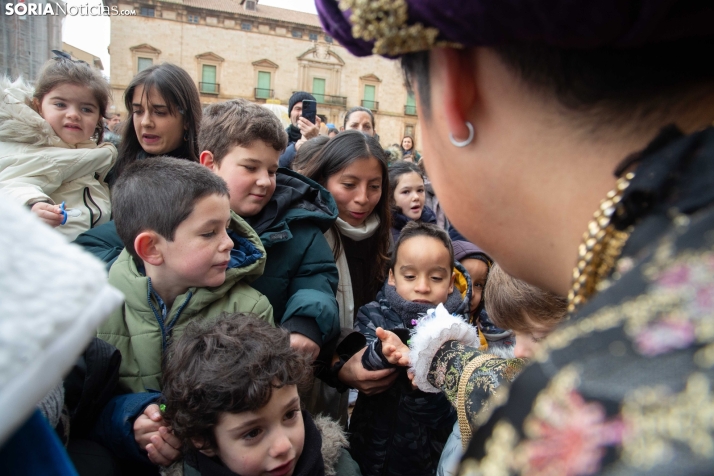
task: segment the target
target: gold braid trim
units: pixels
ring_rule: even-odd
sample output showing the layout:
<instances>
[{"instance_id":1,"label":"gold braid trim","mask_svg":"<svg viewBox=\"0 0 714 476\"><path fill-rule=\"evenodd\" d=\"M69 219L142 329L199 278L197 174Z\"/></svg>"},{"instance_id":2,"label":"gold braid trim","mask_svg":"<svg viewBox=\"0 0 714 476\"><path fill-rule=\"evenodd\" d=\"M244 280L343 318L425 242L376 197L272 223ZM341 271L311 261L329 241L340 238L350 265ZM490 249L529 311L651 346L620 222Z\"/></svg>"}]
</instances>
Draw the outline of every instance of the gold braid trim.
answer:
<instances>
[{"instance_id":1,"label":"gold braid trim","mask_svg":"<svg viewBox=\"0 0 714 476\"><path fill-rule=\"evenodd\" d=\"M474 371L480 366L487 361L497 357L490 354L483 354L469 362L464 369L460 378L457 393L456 407L459 425L461 433L463 450L466 450L472 436L471 428L466 413L466 388L469 380Z\"/></svg>"},{"instance_id":2,"label":"gold braid trim","mask_svg":"<svg viewBox=\"0 0 714 476\"><path fill-rule=\"evenodd\" d=\"M618 179L615 189L609 192L606 198L601 201L600 206L590 222L579 247L578 261L573 273L572 287L568 295L568 312L571 314L589 300L591 296L607 287L609 283L606 279L614 267L632 230L618 231L611 222L612 216L616 213L623 194L634 177L633 173L629 173L624 177Z\"/></svg>"},{"instance_id":3,"label":"gold braid trim","mask_svg":"<svg viewBox=\"0 0 714 476\"><path fill-rule=\"evenodd\" d=\"M420 23L408 25L408 5L406 0L340 0L339 7L342 11L351 10L351 15L349 20L352 24L352 34L355 38L367 41L374 42L373 53L388 56L397 56L407 53L428 50L435 46L462 47L458 44L450 42L436 42L439 31L436 27L427 27Z\"/></svg>"}]
</instances>

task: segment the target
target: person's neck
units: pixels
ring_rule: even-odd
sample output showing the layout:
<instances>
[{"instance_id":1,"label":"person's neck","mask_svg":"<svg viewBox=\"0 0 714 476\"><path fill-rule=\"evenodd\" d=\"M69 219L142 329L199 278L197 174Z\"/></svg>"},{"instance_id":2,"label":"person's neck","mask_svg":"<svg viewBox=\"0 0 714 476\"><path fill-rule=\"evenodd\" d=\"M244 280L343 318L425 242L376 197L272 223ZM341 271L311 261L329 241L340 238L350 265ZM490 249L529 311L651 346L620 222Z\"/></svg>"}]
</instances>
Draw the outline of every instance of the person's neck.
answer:
<instances>
[{"instance_id":1,"label":"person's neck","mask_svg":"<svg viewBox=\"0 0 714 476\"><path fill-rule=\"evenodd\" d=\"M187 287L172 282L171 278L163 274L161 267L145 264L145 272L147 277L151 279L151 286L154 292L160 296L166 306L167 309L171 309L176 298L186 292L188 288Z\"/></svg>"}]
</instances>

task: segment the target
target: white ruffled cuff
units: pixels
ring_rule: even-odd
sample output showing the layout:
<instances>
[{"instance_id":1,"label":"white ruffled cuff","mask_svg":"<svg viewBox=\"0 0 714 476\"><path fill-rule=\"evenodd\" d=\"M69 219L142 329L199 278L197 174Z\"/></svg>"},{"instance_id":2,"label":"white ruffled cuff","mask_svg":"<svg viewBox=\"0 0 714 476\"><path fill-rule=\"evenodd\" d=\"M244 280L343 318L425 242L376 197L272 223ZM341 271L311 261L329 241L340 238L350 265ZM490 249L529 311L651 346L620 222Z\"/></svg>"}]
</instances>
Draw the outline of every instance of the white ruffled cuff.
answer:
<instances>
[{"instance_id":1,"label":"white ruffled cuff","mask_svg":"<svg viewBox=\"0 0 714 476\"><path fill-rule=\"evenodd\" d=\"M421 390L428 393L437 393L441 391L429 383L427 377L434 357L438 350L448 341L455 340L467 345L476 347L480 346L480 342L477 328L468 324L462 317L450 314L443 305L439 304L436 309L429 310L425 316L419 320L409 343L412 366L410 370L414 373L414 383Z\"/></svg>"}]
</instances>

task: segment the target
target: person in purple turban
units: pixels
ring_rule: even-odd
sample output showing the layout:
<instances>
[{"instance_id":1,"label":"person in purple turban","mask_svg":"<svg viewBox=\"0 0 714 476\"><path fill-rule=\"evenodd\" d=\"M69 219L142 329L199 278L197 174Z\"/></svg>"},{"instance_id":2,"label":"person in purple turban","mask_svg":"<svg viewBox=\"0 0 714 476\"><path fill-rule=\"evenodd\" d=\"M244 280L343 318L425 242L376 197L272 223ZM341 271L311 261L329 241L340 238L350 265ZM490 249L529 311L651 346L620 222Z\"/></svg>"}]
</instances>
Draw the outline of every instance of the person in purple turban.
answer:
<instances>
[{"instance_id":1,"label":"person in purple turban","mask_svg":"<svg viewBox=\"0 0 714 476\"><path fill-rule=\"evenodd\" d=\"M714 60L714 3L696 0L378 0L316 0L324 29L356 56L376 54L399 59L415 95L421 125L426 171L452 224L516 278L568 298L570 318L542 342L532 364L507 388L503 385L474 421L460 422L464 442L473 434L459 473L472 475L709 474L714 466L714 352ZM452 326L435 335L428 349L411 349L409 358L418 383L442 389L458 408L468 401L474 369L484 367L489 356L467 346L455 353L450 342L460 334Z\"/></svg>"}]
</instances>

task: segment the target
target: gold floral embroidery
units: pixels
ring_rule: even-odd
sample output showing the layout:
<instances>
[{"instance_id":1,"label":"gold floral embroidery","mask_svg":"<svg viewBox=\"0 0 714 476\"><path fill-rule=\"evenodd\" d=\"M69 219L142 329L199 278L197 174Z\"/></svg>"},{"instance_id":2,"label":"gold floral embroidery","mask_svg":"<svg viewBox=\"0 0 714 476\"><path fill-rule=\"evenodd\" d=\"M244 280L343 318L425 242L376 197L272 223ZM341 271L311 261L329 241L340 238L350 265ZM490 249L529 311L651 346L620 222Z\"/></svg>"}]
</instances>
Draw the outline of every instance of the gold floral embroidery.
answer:
<instances>
[{"instance_id":1,"label":"gold floral embroidery","mask_svg":"<svg viewBox=\"0 0 714 476\"><path fill-rule=\"evenodd\" d=\"M627 464L645 470L669 459L673 452L672 443L686 444L694 454L710 458L714 455L714 440L712 436L714 429L714 397L709 379L701 373L694 373L689 377L686 387L682 392L672 395L666 387L645 387L637 389L627 396L623 403L622 414L627 430L623 445L622 458Z\"/></svg>"},{"instance_id":2,"label":"gold floral embroidery","mask_svg":"<svg viewBox=\"0 0 714 476\"><path fill-rule=\"evenodd\" d=\"M498 387L492 393L485 402L478 413L473 415L472 426L474 430L485 424L490 418L493 412L507 402L510 393L509 390L510 384L521 371L522 367L520 362L512 363L509 362L504 372L504 382Z\"/></svg>"},{"instance_id":3,"label":"gold floral embroidery","mask_svg":"<svg viewBox=\"0 0 714 476\"><path fill-rule=\"evenodd\" d=\"M408 25L408 6L406 0L340 0L339 8L344 11L351 9L352 35L356 38L368 41L374 41L373 53L382 55L395 56L412 52L427 50L435 46L450 46L454 47L461 46L453 43L436 42L436 38L439 34L439 29L432 27L427 27L420 23Z\"/></svg>"},{"instance_id":4,"label":"gold floral embroidery","mask_svg":"<svg viewBox=\"0 0 714 476\"><path fill-rule=\"evenodd\" d=\"M691 323L697 342L709 344L714 342L714 321L701 318L710 313L712 309L702 309L697 296L693 294L696 290L714 287L713 268L714 255L711 250L681 253L673 260L673 245L670 240L664 240L655 252L652 262L642 271L645 278L653 282L646 293L617 306L608 306L591 315L553 332L544 342L535 359L545 363L551 351L565 348L577 339L598 331L604 331L624 324L624 330L630 337L634 338L653 322L666 317L668 321L675 323ZM714 366L714 345L698 356L697 365L709 367ZM669 275L677 273L683 267L690 274L692 282L682 285ZM689 285L693 283L699 286Z\"/></svg>"},{"instance_id":5,"label":"gold floral embroidery","mask_svg":"<svg viewBox=\"0 0 714 476\"><path fill-rule=\"evenodd\" d=\"M607 448L621 444L623 432L623 424L619 417L609 418L601 404L596 401L586 401L577 389L580 382L579 371L572 365L564 368L554 377L545 389L538 394L531 411L524 423L524 431L526 438L520 442L514 453L513 465L522 474L532 476L543 476L557 474L587 475L594 474L599 470L601 460Z\"/></svg>"}]
</instances>

